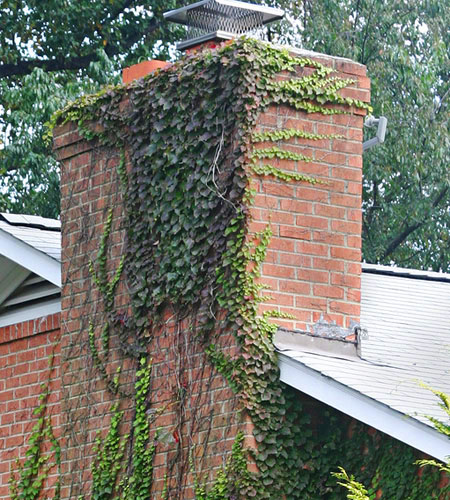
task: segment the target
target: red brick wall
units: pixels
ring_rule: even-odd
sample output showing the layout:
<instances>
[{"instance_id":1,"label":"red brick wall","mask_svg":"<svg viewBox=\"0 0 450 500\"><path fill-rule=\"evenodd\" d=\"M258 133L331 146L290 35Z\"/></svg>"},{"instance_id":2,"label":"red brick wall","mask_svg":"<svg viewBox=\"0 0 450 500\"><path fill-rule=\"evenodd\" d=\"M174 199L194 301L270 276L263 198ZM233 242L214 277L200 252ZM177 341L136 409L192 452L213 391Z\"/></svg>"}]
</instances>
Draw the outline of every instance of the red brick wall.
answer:
<instances>
[{"instance_id":1,"label":"red brick wall","mask_svg":"<svg viewBox=\"0 0 450 500\"><path fill-rule=\"evenodd\" d=\"M28 438L37 420L32 411L40 405L39 396L42 392L41 384L47 384L50 376L49 359L54 352L53 370L51 374L51 394L48 400L48 413L51 417L55 435L59 435L60 417L60 373L59 362L60 314L55 314L44 317L0 328L0 499L10 499L8 483L12 472L17 470L16 458L24 459ZM56 469L51 469L44 493L51 499L51 486L56 479Z\"/></svg>"},{"instance_id":2,"label":"red brick wall","mask_svg":"<svg viewBox=\"0 0 450 500\"><path fill-rule=\"evenodd\" d=\"M255 179L253 186L257 191L252 213L254 220L250 228L254 231L262 230L269 222L273 230L273 236L262 272L262 281L272 288L268 293L272 298L263 308L275 309L292 314L297 319L279 321L286 328L307 329L323 315L324 319L348 327L352 320L359 321L360 311L362 191L362 130L365 111L347 108L348 114L326 115L315 113L310 114L285 106L271 106L260 118L258 127L261 131L273 129L296 128L312 133L343 135L338 139L310 140L297 137L281 143L280 147L312 157L312 162L295 162L291 160L278 160L264 161L284 170L303 173L321 180L323 184L289 183L269 177ZM342 95L370 102L370 83L364 66L344 60L324 56L318 60L325 65L335 68L337 76L355 79L355 85L341 91Z\"/></svg>"},{"instance_id":3,"label":"red brick wall","mask_svg":"<svg viewBox=\"0 0 450 500\"><path fill-rule=\"evenodd\" d=\"M108 427L108 412L111 402L111 397L93 364L89 349L88 332L90 320L101 325L102 307L98 292L91 283L88 265L91 259L95 261L109 205L115 205L113 231L110 244L111 266L117 265L117 257L122 251L122 234L120 224L122 212L119 186L114 174L118 159L116 153L96 149L95 144L82 140L72 123L57 130L54 143L58 158L62 163L61 191L62 253L62 310L61 314L63 327L61 343L62 387L61 401L63 432L66 440L62 453L62 498L76 498L80 492L79 488L90 477L91 449L97 431Z\"/></svg>"},{"instance_id":4,"label":"red brick wall","mask_svg":"<svg viewBox=\"0 0 450 500\"><path fill-rule=\"evenodd\" d=\"M334 116L308 115L280 106L271 108L261 116L258 128L305 127L309 132L342 134L345 138L319 141L294 140L284 147L313 156L315 161L304 165L288 162L275 165L312 174L327 182L315 186L299 183L286 184L271 178L254 178L254 186L257 190L250 231L257 231L271 222L274 234L263 269L263 280L272 286L272 301L265 306L295 314L297 321L281 321L286 326L303 328L317 320L321 313L341 324L348 324L350 319L359 317L360 236L361 215L362 114L354 109L350 114ZM104 322L102 301L90 278L89 261L95 261L109 208L115 208L108 255L108 268L112 276L119 263L124 245L123 211L120 187L116 171L119 153L85 141L79 136L74 125L68 124L55 130L55 151L62 164L62 270L64 286L62 292L62 319L64 326L61 348L62 364L62 408L65 442L62 455L63 481L62 498L75 498L81 491L88 491L93 442L97 429L105 433L108 426L108 411L112 399L92 362L88 342L89 321L93 320L98 335ZM153 359L153 369L150 408L164 409L152 427L161 427L168 438L158 443L155 464L153 494L157 496L162 491L164 474L169 473L169 487L174 488L179 477L183 484L181 497L185 500L193 499L192 478L185 461L189 452L195 450L195 467L200 476L211 478L215 470L224 464L240 422L246 418L224 378L209 368L202 343L194 340L185 327L176 328L174 321L170 321L155 336L147 349ZM368 99L368 81L363 75L364 67L329 58L322 62L333 65L344 77L355 76L360 79L358 88L345 91ZM117 311L128 313L129 301L125 286L121 283L115 306ZM225 332L217 332L215 343L232 353L236 350L234 340ZM118 338L111 338L110 374L118 363ZM131 389L134 371L131 363L124 366L122 372ZM177 448L184 457L169 470ZM246 427L249 445L253 443L250 422ZM176 402L184 393L182 410ZM131 402L125 400L124 409L130 409Z\"/></svg>"}]
</instances>

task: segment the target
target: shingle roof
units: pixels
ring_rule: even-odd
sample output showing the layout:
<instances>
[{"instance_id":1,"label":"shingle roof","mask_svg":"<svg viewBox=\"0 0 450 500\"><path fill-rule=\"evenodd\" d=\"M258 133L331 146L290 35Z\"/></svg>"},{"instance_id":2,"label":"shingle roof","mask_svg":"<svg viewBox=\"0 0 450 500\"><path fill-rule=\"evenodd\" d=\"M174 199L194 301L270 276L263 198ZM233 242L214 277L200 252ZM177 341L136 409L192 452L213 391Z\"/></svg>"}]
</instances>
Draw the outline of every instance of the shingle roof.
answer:
<instances>
[{"instance_id":1,"label":"shingle roof","mask_svg":"<svg viewBox=\"0 0 450 500\"><path fill-rule=\"evenodd\" d=\"M397 412L405 417L409 416L427 426L431 426L426 414L448 422L448 417L438 405L436 396L419 384L424 383L435 389L450 393L450 276L436 273L418 272L378 266L365 266L362 278L362 296L361 325L368 330L368 339L361 339L361 357L344 357L333 352L325 353L312 345L304 347L284 342L282 333L276 336L275 342L280 352L295 362L354 391L355 395L360 394ZM447 451L450 455L450 440Z\"/></svg>"},{"instance_id":2,"label":"shingle roof","mask_svg":"<svg viewBox=\"0 0 450 500\"><path fill-rule=\"evenodd\" d=\"M0 214L0 229L8 233L36 249L61 262L61 244L60 221L36 216L16 214Z\"/></svg>"}]
</instances>

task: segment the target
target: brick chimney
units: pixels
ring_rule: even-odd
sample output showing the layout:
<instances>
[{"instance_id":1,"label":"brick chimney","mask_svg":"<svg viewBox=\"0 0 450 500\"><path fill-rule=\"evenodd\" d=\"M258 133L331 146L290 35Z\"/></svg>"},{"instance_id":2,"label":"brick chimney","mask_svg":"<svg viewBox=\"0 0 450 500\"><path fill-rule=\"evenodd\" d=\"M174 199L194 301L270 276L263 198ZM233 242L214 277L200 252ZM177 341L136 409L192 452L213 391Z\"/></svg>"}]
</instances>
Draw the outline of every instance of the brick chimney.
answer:
<instances>
[{"instance_id":1,"label":"brick chimney","mask_svg":"<svg viewBox=\"0 0 450 500\"><path fill-rule=\"evenodd\" d=\"M279 310L293 315L296 320L279 320L280 326L313 332L317 321L333 323L346 329L359 322L360 312L362 202L362 147L364 110L347 108L345 114L329 115L299 111L284 105L277 105L269 108L259 119L257 129L262 131L289 128L295 128L317 134L342 136L312 140L302 138L292 139L283 143L283 148L313 158L312 162L294 162L290 160L271 160L274 166L310 175L324 182L319 184L288 183L269 177L253 179L257 193L252 211L253 220L251 230L257 232L270 223L273 229L273 235L262 271L261 281L272 288L267 292L272 297L262 308ZM296 51L300 55L307 55L336 71L332 75L353 79L356 83L341 91L341 95L370 102L370 83L364 66L350 60Z\"/></svg>"},{"instance_id":2,"label":"brick chimney","mask_svg":"<svg viewBox=\"0 0 450 500\"><path fill-rule=\"evenodd\" d=\"M345 330L360 318L362 152L362 134L364 111L345 106L345 114L327 115L299 111L281 104L271 106L259 117L256 129L262 131L292 128L327 136L319 140L292 138L282 144L284 149L309 156L313 161L271 160L273 165L283 169L314 176L323 182L313 185L301 182L286 183L273 177L253 177L251 183L256 192L249 231L255 233L271 224L273 235L262 270L261 281L270 286L271 299L260 307L290 313L295 319L277 319L284 328L314 331L315 323L334 322ZM108 207L114 207L109 260L112 269L117 269L124 242L124 224L123 201L116 167L121 160L118 152L82 139L74 122L55 129L54 147L57 157L62 163L61 195L63 287L61 320L64 330L61 347L62 367L62 405L66 439L62 454L63 484L61 498L73 498L83 493L89 475L91 446L96 430L104 428L105 408L109 408L110 398L101 378L88 372L92 364L88 346L89 317L102 318L102 304L91 282L89 260L95 260L101 241ZM189 408L200 409L199 423L209 422L208 443L195 442L205 453L209 477L219 470L229 454L237 432L245 423L246 447L256 447L251 424L240 411L239 399L223 376L211 368L205 356L204 344L191 338L182 345L188 349L187 380L199 381L189 400ZM148 349L153 361L151 408L169 408L156 419L154 425L166 431L170 441L158 445L154 461L154 478L152 494L161 496L165 486L166 463L174 457L174 443L177 439L176 412L172 410L177 386L174 379L179 363L175 330L168 329L149 343ZM296 55L306 55L334 69L335 75L356 80L355 84L340 92L345 96L369 102L369 83L364 67L348 60L297 51ZM234 355L237 349L233 335L225 333L221 341L227 354ZM129 300L126 288L120 285L117 304L126 309ZM188 481L183 499L194 498ZM120 339L110 338L112 349L117 349ZM309 67L298 70L298 77L308 74ZM88 435L88 441L80 444L80 435ZM207 434L200 425L199 436ZM187 417L183 426L192 425Z\"/></svg>"},{"instance_id":3,"label":"brick chimney","mask_svg":"<svg viewBox=\"0 0 450 500\"><path fill-rule=\"evenodd\" d=\"M156 60L151 60L147 61L144 61L123 69L122 74L122 79L124 84L127 84L134 80L141 78L149 74L158 69L162 69L170 65L170 63L166 61Z\"/></svg>"}]
</instances>

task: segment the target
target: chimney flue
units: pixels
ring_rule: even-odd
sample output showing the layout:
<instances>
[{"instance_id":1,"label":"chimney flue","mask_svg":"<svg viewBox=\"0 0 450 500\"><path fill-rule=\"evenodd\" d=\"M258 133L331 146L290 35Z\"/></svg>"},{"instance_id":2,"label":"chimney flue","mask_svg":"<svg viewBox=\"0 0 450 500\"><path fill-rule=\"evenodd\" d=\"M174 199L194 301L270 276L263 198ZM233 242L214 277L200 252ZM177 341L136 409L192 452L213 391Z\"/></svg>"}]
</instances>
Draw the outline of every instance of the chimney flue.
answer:
<instances>
[{"instance_id":1,"label":"chimney flue","mask_svg":"<svg viewBox=\"0 0 450 500\"><path fill-rule=\"evenodd\" d=\"M190 5L164 13L166 19L173 22L186 25L188 38L181 42L177 43L177 50L186 50L204 43L212 41L219 42L232 39L260 28L269 23L284 18L284 10L232 0L203 0Z\"/></svg>"}]
</instances>

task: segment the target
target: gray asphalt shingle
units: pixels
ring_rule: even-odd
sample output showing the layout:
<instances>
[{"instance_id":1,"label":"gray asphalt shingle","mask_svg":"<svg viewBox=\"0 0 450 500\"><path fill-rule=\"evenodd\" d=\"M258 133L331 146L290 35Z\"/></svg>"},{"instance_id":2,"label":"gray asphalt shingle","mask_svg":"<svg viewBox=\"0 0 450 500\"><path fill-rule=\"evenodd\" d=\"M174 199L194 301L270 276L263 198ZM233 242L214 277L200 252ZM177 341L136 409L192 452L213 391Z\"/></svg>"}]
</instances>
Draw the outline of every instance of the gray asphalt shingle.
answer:
<instances>
[{"instance_id":1,"label":"gray asphalt shingle","mask_svg":"<svg viewBox=\"0 0 450 500\"><path fill-rule=\"evenodd\" d=\"M40 251L48 255L56 260L61 261L61 244L60 221L35 216L16 214L0 214L0 229Z\"/></svg>"}]
</instances>

